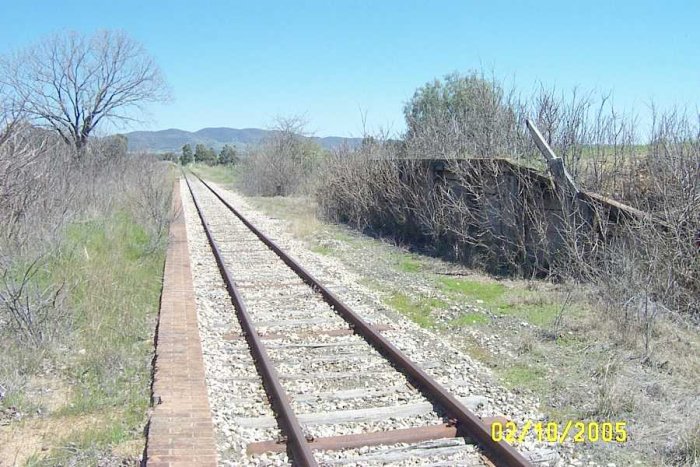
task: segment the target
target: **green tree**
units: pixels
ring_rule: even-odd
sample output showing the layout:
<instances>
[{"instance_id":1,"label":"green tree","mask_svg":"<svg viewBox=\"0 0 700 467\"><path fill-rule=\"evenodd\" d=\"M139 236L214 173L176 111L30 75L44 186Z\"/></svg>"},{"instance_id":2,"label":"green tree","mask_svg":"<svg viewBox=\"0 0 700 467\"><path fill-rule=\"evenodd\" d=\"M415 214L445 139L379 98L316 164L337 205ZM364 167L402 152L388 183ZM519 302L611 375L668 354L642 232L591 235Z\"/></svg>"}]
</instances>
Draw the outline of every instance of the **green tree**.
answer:
<instances>
[{"instance_id":1,"label":"green tree","mask_svg":"<svg viewBox=\"0 0 700 467\"><path fill-rule=\"evenodd\" d=\"M235 165L239 160L237 153L234 147L227 144L226 143L221 150L218 157L218 163L224 165Z\"/></svg>"},{"instance_id":2,"label":"green tree","mask_svg":"<svg viewBox=\"0 0 700 467\"><path fill-rule=\"evenodd\" d=\"M185 144L182 148L182 154L180 158L180 164L183 165L183 166L193 162L194 158L193 156L193 152L191 147L189 144Z\"/></svg>"},{"instance_id":3,"label":"green tree","mask_svg":"<svg viewBox=\"0 0 700 467\"><path fill-rule=\"evenodd\" d=\"M425 157L452 157L475 156L484 157L507 156L515 150L520 134L515 109L510 97L506 95L498 82L487 79L480 73L473 72L467 75L454 73L428 83L416 90L412 98L404 107L404 114L408 130L406 136L406 141L411 150Z\"/></svg>"},{"instance_id":4,"label":"green tree","mask_svg":"<svg viewBox=\"0 0 700 467\"><path fill-rule=\"evenodd\" d=\"M214 150L210 147L208 147L203 144L197 144L195 148L194 158L195 162L204 163L208 165L212 165L216 163L217 156Z\"/></svg>"},{"instance_id":5,"label":"green tree","mask_svg":"<svg viewBox=\"0 0 700 467\"><path fill-rule=\"evenodd\" d=\"M122 157L126 156L128 149L128 140L126 136L121 134L117 134L103 138L102 139L102 150L104 154L110 157Z\"/></svg>"},{"instance_id":6,"label":"green tree","mask_svg":"<svg viewBox=\"0 0 700 467\"><path fill-rule=\"evenodd\" d=\"M161 155L162 160L172 162L177 162L178 160L178 156L173 152L166 152Z\"/></svg>"}]
</instances>

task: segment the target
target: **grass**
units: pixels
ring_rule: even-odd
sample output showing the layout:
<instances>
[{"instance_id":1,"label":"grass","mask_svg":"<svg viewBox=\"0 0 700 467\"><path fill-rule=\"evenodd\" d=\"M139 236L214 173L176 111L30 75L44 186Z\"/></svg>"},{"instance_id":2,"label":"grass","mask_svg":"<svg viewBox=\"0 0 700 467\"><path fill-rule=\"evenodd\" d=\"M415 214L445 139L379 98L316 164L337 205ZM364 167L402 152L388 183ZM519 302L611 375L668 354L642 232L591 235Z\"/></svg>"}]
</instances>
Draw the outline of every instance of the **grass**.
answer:
<instances>
[{"instance_id":1,"label":"grass","mask_svg":"<svg viewBox=\"0 0 700 467\"><path fill-rule=\"evenodd\" d=\"M313 252L323 255L330 255L333 253L333 249L327 246L321 245L315 245L310 248Z\"/></svg>"},{"instance_id":2,"label":"grass","mask_svg":"<svg viewBox=\"0 0 700 467\"><path fill-rule=\"evenodd\" d=\"M553 324L557 314L562 307L555 303L532 304L525 302L526 303L503 304L497 311L502 315L507 315L522 319L531 324L545 328Z\"/></svg>"},{"instance_id":3,"label":"grass","mask_svg":"<svg viewBox=\"0 0 700 467\"><path fill-rule=\"evenodd\" d=\"M400 257L398 263L398 269L404 272L413 273L421 271L422 267L420 262L412 258L408 257Z\"/></svg>"},{"instance_id":4,"label":"grass","mask_svg":"<svg viewBox=\"0 0 700 467\"><path fill-rule=\"evenodd\" d=\"M109 423L102 428L111 433L115 428L138 435L144 423L149 401L150 370L149 361L152 350L152 337L161 289L164 253L145 254L149 239L144 230L122 213L101 223L74 228L73 234L75 245L82 245L89 257L77 264L64 264L64 271L73 269L78 287L74 306L80 331L79 340L85 351L74 363L68 377L77 384L74 396L67 409L68 413L92 413L97 411L118 409L121 414L119 424Z\"/></svg>"},{"instance_id":5,"label":"grass","mask_svg":"<svg viewBox=\"0 0 700 467\"><path fill-rule=\"evenodd\" d=\"M516 363L499 372L504 382L511 388L521 388L525 387L534 390L543 387L546 383L546 373L542 368L521 363Z\"/></svg>"},{"instance_id":6,"label":"grass","mask_svg":"<svg viewBox=\"0 0 700 467\"><path fill-rule=\"evenodd\" d=\"M336 240L344 242L350 245L360 245L362 240L357 240L361 237L352 235L342 229L338 228L332 232L332 237Z\"/></svg>"},{"instance_id":7,"label":"grass","mask_svg":"<svg viewBox=\"0 0 700 467\"><path fill-rule=\"evenodd\" d=\"M501 284L475 281L471 280L451 278L445 278L443 277L438 279L439 284L441 289L447 292L461 295L478 300L481 300L489 304L495 304L505 294L505 287Z\"/></svg>"},{"instance_id":8,"label":"grass","mask_svg":"<svg viewBox=\"0 0 700 467\"><path fill-rule=\"evenodd\" d=\"M196 173L198 175L207 180L209 180L230 189L236 181L238 174L235 166L225 165L219 165L211 166L199 163L195 163L190 165L189 164L189 169Z\"/></svg>"},{"instance_id":9,"label":"grass","mask_svg":"<svg viewBox=\"0 0 700 467\"><path fill-rule=\"evenodd\" d=\"M679 464L684 462L690 465L695 465L700 464L700 423L697 422L682 433L678 442L672 451L672 455Z\"/></svg>"},{"instance_id":10,"label":"grass","mask_svg":"<svg viewBox=\"0 0 700 467\"><path fill-rule=\"evenodd\" d=\"M446 307L447 303L439 299L424 296L420 296L416 298L411 297L402 293L398 292L391 295L386 301L386 303L400 313L406 316L420 326L426 328L431 328L435 326L435 321L431 314L433 310Z\"/></svg>"},{"instance_id":11,"label":"grass","mask_svg":"<svg viewBox=\"0 0 700 467\"><path fill-rule=\"evenodd\" d=\"M542 327L550 326L561 309L561 305L549 295L536 290L528 290L522 287L508 287L494 280L483 279L478 281L467 279L441 277L437 279L439 289L456 299L469 299L501 316L508 316L526 321L531 324Z\"/></svg>"},{"instance_id":12,"label":"grass","mask_svg":"<svg viewBox=\"0 0 700 467\"><path fill-rule=\"evenodd\" d=\"M151 251L152 240L147 232L126 212L118 212L110 216L70 225L66 232L64 245L46 264L42 279L54 282L65 281L70 287L67 306L70 311L71 329L55 349L44 350L50 354L48 359L59 371L49 376L59 378L62 384L70 388L61 404L48 413L48 418L62 423L66 428L52 433L46 444L55 447L32 457L30 463L36 465L56 465L68 463L69 453L80 453L80 464L95 465L115 447L126 442L138 440L143 449L143 433L150 401L150 364L153 348L152 338L162 282L164 252L162 248ZM83 426L70 421L88 416L95 421ZM140 455L139 448L134 448L133 457Z\"/></svg>"},{"instance_id":13,"label":"grass","mask_svg":"<svg viewBox=\"0 0 700 467\"><path fill-rule=\"evenodd\" d=\"M467 312L452 320L449 323L451 327L458 326L470 326L475 325L486 324L490 322L488 317L482 313L474 312Z\"/></svg>"},{"instance_id":14,"label":"grass","mask_svg":"<svg viewBox=\"0 0 700 467\"><path fill-rule=\"evenodd\" d=\"M315 217L315 213L316 205L311 198L301 197L249 197L248 200L253 206L262 210L269 215L281 219L290 220L301 217L307 219L311 217Z\"/></svg>"},{"instance_id":15,"label":"grass","mask_svg":"<svg viewBox=\"0 0 700 467\"><path fill-rule=\"evenodd\" d=\"M304 240L308 240L322 228L323 226L316 217L316 204L311 198L303 197L253 197L248 199L252 206L263 211L269 216L284 220L288 222L292 234L297 238Z\"/></svg>"},{"instance_id":16,"label":"grass","mask_svg":"<svg viewBox=\"0 0 700 467\"><path fill-rule=\"evenodd\" d=\"M112 418L107 424L104 417L76 416L63 418L70 428L63 430L64 435L57 435L57 443L61 448L51 450L47 453L35 453L28 458L25 465L32 466L79 465L92 465L89 463L100 460L104 463L105 459L109 459L113 455L105 451L105 447L122 445L128 442L132 437L127 424Z\"/></svg>"},{"instance_id":17,"label":"grass","mask_svg":"<svg viewBox=\"0 0 700 467\"><path fill-rule=\"evenodd\" d=\"M290 232L295 238L305 241L311 250L322 255L336 255L340 252L333 246L339 243L352 247L362 246L361 236L350 234L347 229L342 226L324 223L317 216L318 205L312 197L306 196L283 197L278 196L274 197L250 197L246 198L252 207L261 211L271 217L286 221ZM325 237L331 241L319 243L319 236Z\"/></svg>"}]
</instances>

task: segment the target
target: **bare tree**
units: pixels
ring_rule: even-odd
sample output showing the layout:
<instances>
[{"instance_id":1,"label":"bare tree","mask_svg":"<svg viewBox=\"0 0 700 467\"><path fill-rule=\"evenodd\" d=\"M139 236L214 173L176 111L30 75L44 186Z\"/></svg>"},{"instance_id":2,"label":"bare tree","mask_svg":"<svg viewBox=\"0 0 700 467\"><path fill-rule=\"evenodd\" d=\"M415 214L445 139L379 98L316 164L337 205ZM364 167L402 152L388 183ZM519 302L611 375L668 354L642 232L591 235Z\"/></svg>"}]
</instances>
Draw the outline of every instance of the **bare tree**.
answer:
<instances>
[{"instance_id":1,"label":"bare tree","mask_svg":"<svg viewBox=\"0 0 700 467\"><path fill-rule=\"evenodd\" d=\"M12 135L22 121L22 117L23 103L15 101L15 98L5 85L0 80L0 146L2 146Z\"/></svg>"},{"instance_id":2,"label":"bare tree","mask_svg":"<svg viewBox=\"0 0 700 467\"><path fill-rule=\"evenodd\" d=\"M82 154L91 133L103 121L134 121L133 111L148 102L162 101L167 98L167 87L158 66L142 46L123 32L104 30L88 36L73 32L51 36L34 45L3 58L0 62L0 85L4 85L12 94L15 101L23 103L23 109L29 119L58 133L63 140L74 147L78 157Z\"/></svg>"},{"instance_id":3,"label":"bare tree","mask_svg":"<svg viewBox=\"0 0 700 467\"><path fill-rule=\"evenodd\" d=\"M305 131L307 122L303 117L297 116L286 117L278 116L274 119L270 135L249 151L248 156L242 164L240 186L246 193L263 196L288 195L303 191L321 157L322 150L316 142L309 138L310 134Z\"/></svg>"}]
</instances>

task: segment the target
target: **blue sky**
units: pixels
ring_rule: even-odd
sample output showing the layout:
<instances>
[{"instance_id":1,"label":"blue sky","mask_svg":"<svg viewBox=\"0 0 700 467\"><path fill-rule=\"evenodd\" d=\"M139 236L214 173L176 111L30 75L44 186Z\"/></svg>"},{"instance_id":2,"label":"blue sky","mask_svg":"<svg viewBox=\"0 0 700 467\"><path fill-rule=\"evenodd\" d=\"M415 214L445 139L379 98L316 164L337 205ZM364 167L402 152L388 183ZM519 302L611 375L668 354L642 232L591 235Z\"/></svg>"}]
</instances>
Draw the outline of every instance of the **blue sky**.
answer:
<instances>
[{"instance_id":1,"label":"blue sky","mask_svg":"<svg viewBox=\"0 0 700 467\"><path fill-rule=\"evenodd\" d=\"M171 104L152 106L145 122L131 129L179 128L192 131L206 126L267 127L275 114L306 114L310 129L319 135L359 135L362 129L360 109L367 112L368 129L387 127L397 132L403 131L402 107L419 85L450 72L482 68L527 92L539 81L562 89L579 88L601 92L613 91L616 106L645 115L652 100L663 108L676 104L696 109L700 101L700 1L481 1L404 1L359 0L272 2L122 0L107 2L83 1L28 2L0 0L0 54L32 42L47 34L66 29L90 32L100 28L123 29L146 46L164 71L174 98Z\"/></svg>"}]
</instances>

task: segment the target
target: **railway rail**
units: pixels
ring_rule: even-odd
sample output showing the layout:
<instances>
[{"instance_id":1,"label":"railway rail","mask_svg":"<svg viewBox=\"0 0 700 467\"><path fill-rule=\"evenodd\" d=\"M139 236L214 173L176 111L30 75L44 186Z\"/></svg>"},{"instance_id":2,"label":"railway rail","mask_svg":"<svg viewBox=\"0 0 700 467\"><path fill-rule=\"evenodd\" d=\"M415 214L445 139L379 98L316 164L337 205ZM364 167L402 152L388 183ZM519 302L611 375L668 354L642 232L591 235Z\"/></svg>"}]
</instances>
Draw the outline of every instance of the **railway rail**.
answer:
<instances>
[{"instance_id":1,"label":"railway rail","mask_svg":"<svg viewBox=\"0 0 700 467\"><path fill-rule=\"evenodd\" d=\"M447 438L467 438L479 446L487 460L498 466L528 466L533 465L520 453L505 441L497 442L492 439L488 424L468 408L464 403L382 335L383 327L368 322L344 303L326 286L262 232L253 225L213 187L196 175L182 172L212 252L229 295L269 400L284 438L284 443L274 440L250 444L247 451L255 453L285 449L296 465L307 466L318 465L314 450L336 450L384 444L411 443ZM381 369L375 374L400 373L433 407L438 407L446 422L363 433L345 433L335 436L311 436L307 426L313 419L306 414L298 414L292 403L303 390L291 395L278 367L285 365L285 355L306 363L307 378L314 379L312 370L315 361L337 362L343 359L330 352L320 356L311 354L311 349L345 348L359 345L370 345L380 358L372 364ZM279 298L281 303L293 296L299 296L312 309L319 300L325 303L328 311L294 316L287 320L294 328L295 339L285 348L298 350L298 355L290 350L279 352L272 342L290 335L289 331L280 334L260 332L263 316L249 310L249 302L256 303L256 298L276 285L285 289ZM221 205L248 230L248 237L237 232L239 247L236 251L225 245L222 231L217 234L205 214L201 201L202 191ZM230 259L246 255L259 262L260 274L246 276L233 274ZM273 261L282 262L286 267L282 276L266 272L262 266ZM331 323L320 329L307 327L315 319ZM346 421L339 413L335 420L339 423L349 422L358 415L356 409ZM365 387L344 388L345 393L371 391ZM309 344L308 338L323 336L323 343ZM379 383L390 387L393 380ZM365 377L372 378L375 373L368 371ZM281 315L272 313L272 322Z\"/></svg>"}]
</instances>

